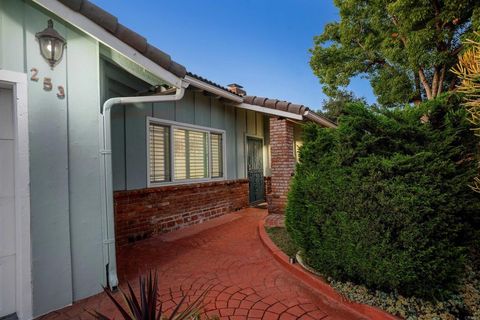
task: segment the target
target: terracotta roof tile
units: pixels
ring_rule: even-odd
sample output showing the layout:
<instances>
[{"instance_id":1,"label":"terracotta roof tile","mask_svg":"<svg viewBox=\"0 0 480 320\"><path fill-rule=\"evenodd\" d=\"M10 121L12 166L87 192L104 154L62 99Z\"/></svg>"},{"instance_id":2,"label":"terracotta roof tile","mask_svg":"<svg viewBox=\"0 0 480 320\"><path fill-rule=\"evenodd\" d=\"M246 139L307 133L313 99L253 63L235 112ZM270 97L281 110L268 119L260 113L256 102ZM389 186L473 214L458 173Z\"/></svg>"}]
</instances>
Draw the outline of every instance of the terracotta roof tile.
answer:
<instances>
[{"instance_id":1,"label":"terracotta roof tile","mask_svg":"<svg viewBox=\"0 0 480 320\"><path fill-rule=\"evenodd\" d=\"M116 36L121 40L132 47L138 51L143 53L147 51L147 45L148 47L147 39L128 28L120 24L119 24L116 32Z\"/></svg>"},{"instance_id":2,"label":"terracotta roof tile","mask_svg":"<svg viewBox=\"0 0 480 320\"><path fill-rule=\"evenodd\" d=\"M117 18L111 14L87 0L57 0L75 11L83 15L109 32L113 35L145 56L163 68L183 79L187 75L209 84L225 91L243 98L244 103L256 105L268 108L280 110L302 115L304 115L305 111L309 111L309 108L303 105L295 104L285 101L254 96L242 96L225 87L191 72L187 72L184 66L172 60L169 55L147 42L148 40L134 31L119 23ZM316 117L324 118L316 114Z\"/></svg>"},{"instance_id":3,"label":"terracotta roof tile","mask_svg":"<svg viewBox=\"0 0 480 320\"><path fill-rule=\"evenodd\" d=\"M114 16L101 8L92 3L88 1L83 1L79 12L94 22L101 26L108 31L114 34L117 30L118 26L118 19Z\"/></svg>"},{"instance_id":4,"label":"terracotta roof tile","mask_svg":"<svg viewBox=\"0 0 480 320\"><path fill-rule=\"evenodd\" d=\"M191 72L187 72L187 75L191 77L206 83L216 87L223 90L227 92L235 95L240 96L231 90L219 84Z\"/></svg>"},{"instance_id":5,"label":"terracotta roof tile","mask_svg":"<svg viewBox=\"0 0 480 320\"><path fill-rule=\"evenodd\" d=\"M117 17L114 16L87 0L57 0L75 11L83 15L109 32L119 39L133 48L163 68L181 78L183 78L186 74L186 69L184 66L173 61L169 55L148 43L146 39L132 30L119 23Z\"/></svg>"},{"instance_id":6,"label":"terracotta roof tile","mask_svg":"<svg viewBox=\"0 0 480 320\"><path fill-rule=\"evenodd\" d=\"M263 97L251 96L245 96L244 101L245 103L279 110L293 113L302 115L310 109L304 105L294 104L290 102L275 99L271 99Z\"/></svg>"},{"instance_id":7,"label":"terracotta roof tile","mask_svg":"<svg viewBox=\"0 0 480 320\"><path fill-rule=\"evenodd\" d=\"M279 101L274 99L267 99L267 100L264 104L265 107L269 108L276 109L276 106Z\"/></svg>"}]
</instances>

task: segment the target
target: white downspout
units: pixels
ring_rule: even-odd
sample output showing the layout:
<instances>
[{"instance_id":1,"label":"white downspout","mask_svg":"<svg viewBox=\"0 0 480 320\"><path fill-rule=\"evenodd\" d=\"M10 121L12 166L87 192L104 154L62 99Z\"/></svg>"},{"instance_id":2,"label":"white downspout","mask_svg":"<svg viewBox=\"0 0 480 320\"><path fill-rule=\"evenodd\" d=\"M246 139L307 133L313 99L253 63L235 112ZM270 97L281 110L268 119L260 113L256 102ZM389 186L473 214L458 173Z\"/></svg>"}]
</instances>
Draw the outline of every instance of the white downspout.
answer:
<instances>
[{"instance_id":1,"label":"white downspout","mask_svg":"<svg viewBox=\"0 0 480 320\"><path fill-rule=\"evenodd\" d=\"M119 97L108 99L103 105L100 116L100 124L103 143L100 151L101 163L101 173L103 174L102 185L103 215L102 224L104 264L106 268L107 283L110 289L115 289L118 285L118 281L116 263L115 240L113 200L112 160L111 143L111 109L116 105L129 105L137 103L147 103L171 101L178 101L184 96L185 88L181 87L176 90L175 94L171 95L158 95L146 96L124 97Z\"/></svg>"}]
</instances>

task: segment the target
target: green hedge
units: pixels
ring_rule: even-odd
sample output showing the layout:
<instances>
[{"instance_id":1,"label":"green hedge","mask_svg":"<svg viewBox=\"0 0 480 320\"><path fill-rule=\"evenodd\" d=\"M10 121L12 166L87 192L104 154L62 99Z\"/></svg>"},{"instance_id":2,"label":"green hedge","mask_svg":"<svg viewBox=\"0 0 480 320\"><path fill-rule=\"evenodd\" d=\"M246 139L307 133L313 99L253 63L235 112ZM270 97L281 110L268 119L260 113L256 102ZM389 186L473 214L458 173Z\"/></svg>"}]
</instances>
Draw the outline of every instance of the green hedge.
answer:
<instances>
[{"instance_id":1,"label":"green hedge","mask_svg":"<svg viewBox=\"0 0 480 320\"><path fill-rule=\"evenodd\" d=\"M376 110L357 103L348 105L337 129L324 129L308 124L304 131L304 144L300 152L300 161L289 193L286 221L287 229L298 246L302 248L309 264L325 275L366 285L372 288L397 291L403 294L427 297L438 297L456 290L459 279L463 274L465 258L479 226L480 198L468 186L477 172L473 153L476 147L476 140L457 97L445 96L420 106L389 110ZM429 122L424 124L420 120L423 115L429 115Z\"/></svg>"}]
</instances>

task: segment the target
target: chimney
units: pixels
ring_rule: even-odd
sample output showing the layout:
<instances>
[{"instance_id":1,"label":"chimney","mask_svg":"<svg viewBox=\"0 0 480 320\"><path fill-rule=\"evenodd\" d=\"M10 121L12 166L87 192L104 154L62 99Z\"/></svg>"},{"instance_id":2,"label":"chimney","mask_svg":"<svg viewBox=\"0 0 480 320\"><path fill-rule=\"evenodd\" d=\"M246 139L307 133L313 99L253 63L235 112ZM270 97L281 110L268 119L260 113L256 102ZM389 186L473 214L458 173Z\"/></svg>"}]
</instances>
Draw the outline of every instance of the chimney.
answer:
<instances>
[{"instance_id":1,"label":"chimney","mask_svg":"<svg viewBox=\"0 0 480 320\"><path fill-rule=\"evenodd\" d=\"M241 85L234 83L228 85L228 89L234 93L243 97L244 96L246 95L246 92Z\"/></svg>"}]
</instances>

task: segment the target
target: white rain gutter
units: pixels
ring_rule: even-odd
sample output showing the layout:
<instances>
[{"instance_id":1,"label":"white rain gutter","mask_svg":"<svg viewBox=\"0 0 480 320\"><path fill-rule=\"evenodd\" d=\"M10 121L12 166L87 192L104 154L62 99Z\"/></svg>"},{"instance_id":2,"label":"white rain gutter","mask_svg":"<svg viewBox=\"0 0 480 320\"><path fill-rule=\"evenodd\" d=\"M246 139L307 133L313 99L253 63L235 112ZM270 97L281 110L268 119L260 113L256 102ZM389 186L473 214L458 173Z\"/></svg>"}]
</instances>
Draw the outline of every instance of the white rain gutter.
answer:
<instances>
[{"instance_id":1,"label":"white rain gutter","mask_svg":"<svg viewBox=\"0 0 480 320\"><path fill-rule=\"evenodd\" d=\"M228 103L227 105L233 106L239 108L258 112L266 114L285 118L297 120L303 120L303 116L299 114L289 112L276 109L269 108L250 104L244 103L236 104Z\"/></svg>"},{"instance_id":2,"label":"white rain gutter","mask_svg":"<svg viewBox=\"0 0 480 320\"><path fill-rule=\"evenodd\" d=\"M184 83L181 87L176 90L175 94L171 95L138 96L132 97L119 97L108 99L103 105L100 116L100 124L102 140L102 149L100 150L101 162L101 173L103 173L102 183L103 217L102 221L103 247L104 264L106 268L107 276L106 282L111 289L115 289L118 285L118 280L116 264L115 239L113 199L113 185L111 139L111 111L114 106L119 105L130 105L138 103L147 103L173 101L177 101L183 98L188 83Z\"/></svg>"},{"instance_id":3,"label":"white rain gutter","mask_svg":"<svg viewBox=\"0 0 480 320\"><path fill-rule=\"evenodd\" d=\"M202 89L209 92L237 103L241 103L243 102L243 98L239 96L232 93L230 93L224 90L200 80L195 78L188 75L186 75L184 79L190 84L200 89Z\"/></svg>"},{"instance_id":4,"label":"white rain gutter","mask_svg":"<svg viewBox=\"0 0 480 320\"><path fill-rule=\"evenodd\" d=\"M322 125L329 128L337 128L337 125L334 123L322 117L311 111L305 111L304 116L306 118L314 122Z\"/></svg>"}]
</instances>

